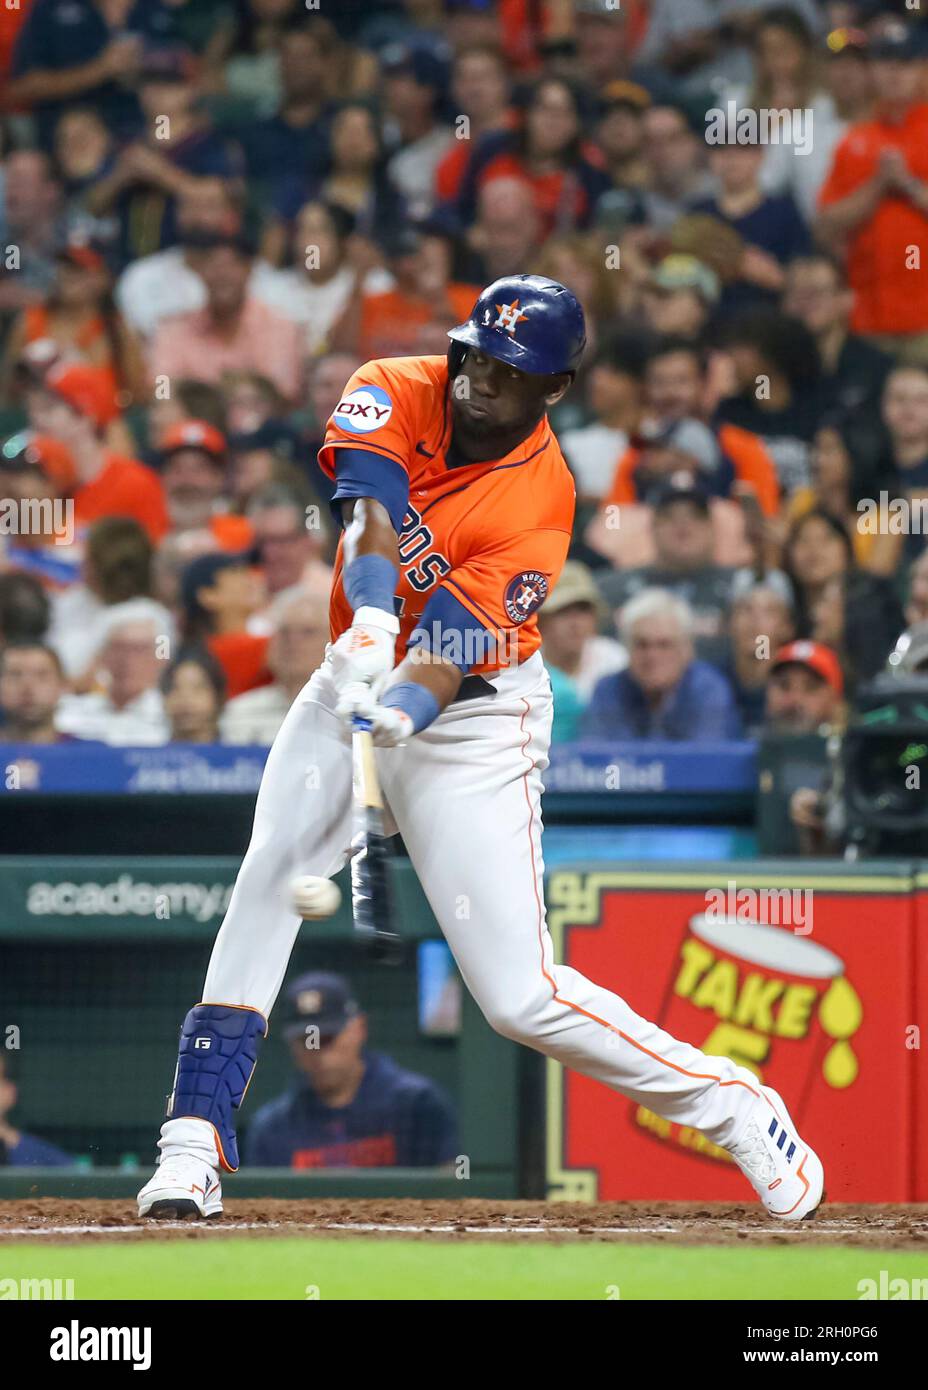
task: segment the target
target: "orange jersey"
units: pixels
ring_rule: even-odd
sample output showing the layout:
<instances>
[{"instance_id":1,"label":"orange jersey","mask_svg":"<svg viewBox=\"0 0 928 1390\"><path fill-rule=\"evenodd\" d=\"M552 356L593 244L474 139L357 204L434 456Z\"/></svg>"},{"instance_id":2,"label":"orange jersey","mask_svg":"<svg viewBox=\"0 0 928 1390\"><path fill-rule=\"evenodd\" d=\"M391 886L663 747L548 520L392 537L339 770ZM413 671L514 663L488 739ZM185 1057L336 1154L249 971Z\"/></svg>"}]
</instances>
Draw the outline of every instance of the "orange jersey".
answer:
<instances>
[{"instance_id":1,"label":"orange jersey","mask_svg":"<svg viewBox=\"0 0 928 1390\"><path fill-rule=\"evenodd\" d=\"M450 466L445 459L451 436L448 366L444 355L369 361L352 376L328 424L318 461L326 474L337 479L336 500L372 495L389 510L399 538L400 575L395 599L400 626L395 659L403 659L409 643L427 634L429 647L474 674L487 674L529 658L540 645L536 614L558 579L570 543L575 501L573 480L545 416L523 442L503 458L487 462ZM332 641L351 625L353 613L342 586L343 548L339 541L330 608ZM458 631L467 625L465 658L458 661ZM490 638L481 645L478 629Z\"/></svg>"}]
</instances>

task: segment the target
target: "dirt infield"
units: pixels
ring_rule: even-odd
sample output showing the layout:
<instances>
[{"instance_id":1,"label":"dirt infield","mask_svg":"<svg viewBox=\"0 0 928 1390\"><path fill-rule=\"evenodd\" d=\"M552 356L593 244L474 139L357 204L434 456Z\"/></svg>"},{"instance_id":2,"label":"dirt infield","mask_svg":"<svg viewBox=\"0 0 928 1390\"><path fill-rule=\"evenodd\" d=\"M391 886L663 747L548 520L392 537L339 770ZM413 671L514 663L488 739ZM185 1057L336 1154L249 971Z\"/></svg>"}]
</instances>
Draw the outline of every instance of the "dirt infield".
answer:
<instances>
[{"instance_id":1,"label":"dirt infield","mask_svg":"<svg viewBox=\"0 0 928 1390\"><path fill-rule=\"evenodd\" d=\"M796 1243L928 1251L928 1206L875 1206L824 1205L813 1220L795 1225L771 1222L758 1208L724 1204L656 1203L548 1204L537 1202L374 1200L229 1200L222 1217L207 1222L139 1222L131 1201L46 1199L0 1202L0 1243L44 1239L60 1242L121 1238L126 1240L209 1239L214 1235L257 1234L348 1239L361 1235L420 1239L561 1241L574 1240L696 1245L779 1245Z\"/></svg>"}]
</instances>

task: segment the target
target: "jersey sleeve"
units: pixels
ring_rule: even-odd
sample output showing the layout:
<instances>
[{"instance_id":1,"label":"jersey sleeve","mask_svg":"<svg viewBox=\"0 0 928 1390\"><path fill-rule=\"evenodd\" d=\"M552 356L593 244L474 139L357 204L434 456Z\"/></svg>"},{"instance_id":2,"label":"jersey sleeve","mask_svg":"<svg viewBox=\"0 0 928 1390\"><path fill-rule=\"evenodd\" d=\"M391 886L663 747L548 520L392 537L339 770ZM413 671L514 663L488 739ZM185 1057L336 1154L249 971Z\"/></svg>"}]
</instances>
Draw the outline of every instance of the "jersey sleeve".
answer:
<instances>
[{"instance_id":1,"label":"jersey sleeve","mask_svg":"<svg viewBox=\"0 0 928 1390\"><path fill-rule=\"evenodd\" d=\"M330 503L336 519L341 524L341 502L362 497L373 497L385 507L397 532L401 532L407 508L409 492L409 458L415 446L412 395L401 379L394 380L376 363L368 363L352 375L327 425L323 444L318 453L320 468L337 483Z\"/></svg>"},{"instance_id":2,"label":"jersey sleeve","mask_svg":"<svg viewBox=\"0 0 928 1390\"><path fill-rule=\"evenodd\" d=\"M569 531L554 528L517 532L478 552L447 574L427 603L418 624L410 635L408 647L423 646L455 663L466 674L475 668L485 673L511 663L518 646L520 628L538 612L557 581L566 558L570 540Z\"/></svg>"}]
</instances>

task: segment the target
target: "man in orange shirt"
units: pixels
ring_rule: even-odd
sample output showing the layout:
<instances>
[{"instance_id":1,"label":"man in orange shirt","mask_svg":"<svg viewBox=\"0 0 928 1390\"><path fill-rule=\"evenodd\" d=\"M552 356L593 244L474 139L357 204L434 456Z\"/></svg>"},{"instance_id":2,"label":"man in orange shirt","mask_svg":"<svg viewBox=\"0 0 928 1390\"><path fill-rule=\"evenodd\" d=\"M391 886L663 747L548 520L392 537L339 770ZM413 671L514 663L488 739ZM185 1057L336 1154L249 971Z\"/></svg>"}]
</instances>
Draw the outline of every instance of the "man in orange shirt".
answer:
<instances>
[{"instance_id":1,"label":"man in orange shirt","mask_svg":"<svg viewBox=\"0 0 928 1390\"><path fill-rule=\"evenodd\" d=\"M466 982L496 1030L573 1066L671 1120L701 1129L729 1150L773 1215L796 1221L816 1208L822 1197L823 1167L797 1134L780 1098L730 1058L709 1057L639 1017L616 995L557 963L544 914L540 802L553 720L551 685L539 651L538 611L559 577L571 539L574 487L546 414L568 391L586 345L583 310L569 289L538 276L520 275L495 282L480 294L468 321L451 330L448 354L368 362L352 376L330 420L319 462L337 481L332 504L342 523L330 607L331 648L288 712L269 756L257 803L255 829L213 952L202 997L186 1018L157 1171L139 1194L140 1216L210 1216L222 1211L220 1173L238 1167L233 1112L243 1099L300 924L307 887L321 889L346 860L352 832L351 725L360 717L371 729L384 799Z\"/></svg>"},{"instance_id":2,"label":"man in orange shirt","mask_svg":"<svg viewBox=\"0 0 928 1390\"><path fill-rule=\"evenodd\" d=\"M158 476L142 462L115 454L104 446L104 432L118 414L109 373L103 368L74 363L58 363L45 375L41 389L31 394L30 411L34 428L68 446L78 475L74 498L76 524L83 528L104 515L130 517L139 522L156 544L169 530L169 520L163 489Z\"/></svg>"},{"instance_id":3,"label":"man in orange shirt","mask_svg":"<svg viewBox=\"0 0 928 1390\"><path fill-rule=\"evenodd\" d=\"M849 283L856 297L851 323L853 332L867 336L878 346L916 362L928 362L928 272L917 253L928 244L928 102L924 101L926 44L920 29L898 22L869 48L877 106L874 119L853 125L836 150L832 170L820 194L819 239L826 245L846 248Z\"/></svg>"}]
</instances>

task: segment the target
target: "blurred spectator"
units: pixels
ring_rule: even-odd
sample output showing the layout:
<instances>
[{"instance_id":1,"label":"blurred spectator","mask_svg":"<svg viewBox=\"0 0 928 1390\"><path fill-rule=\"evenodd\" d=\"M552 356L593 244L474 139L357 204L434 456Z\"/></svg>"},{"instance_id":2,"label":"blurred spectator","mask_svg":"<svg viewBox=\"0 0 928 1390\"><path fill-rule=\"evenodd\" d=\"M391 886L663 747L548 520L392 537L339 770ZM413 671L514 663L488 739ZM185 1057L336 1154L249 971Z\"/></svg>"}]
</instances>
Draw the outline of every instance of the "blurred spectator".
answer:
<instances>
[{"instance_id":1,"label":"blurred spectator","mask_svg":"<svg viewBox=\"0 0 928 1390\"><path fill-rule=\"evenodd\" d=\"M851 538L842 522L821 509L813 509L793 523L784 550L785 567L793 583L797 599L798 635L830 645L838 652L850 684L871 678L881 670L906 622L891 580L856 569Z\"/></svg>"},{"instance_id":2,"label":"blurred spectator","mask_svg":"<svg viewBox=\"0 0 928 1390\"><path fill-rule=\"evenodd\" d=\"M730 660L725 670L735 695L746 735L755 738L762 731L767 703L767 688L771 673L771 656L794 637L795 627L791 597L786 586L767 579L756 581L747 575L747 583L735 583L728 626Z\"/></svg>"},{"instance_id":3,"label":"blurred spectator","mask_svg":"<svg viewBox=\"0 0 928 1390\"><path fill-rule=\"evenodd\" d=\"M255 495L249 504L247 515L254 531L256 552L262 568L269 595L273 596L299 583L316 594L328 596L332 580L331 569L322 557L326 545L323 515L308 514L305 506L292 490L280 485L270 484Z\"/></svg>"},{"instance_id":4,"label":"blurred spectator","mask_svg":"<svg viewBox=\"0 0 928 1390\"><path fill-rule=\"evenodd\" d=\"M461 254L465 277L471 282L483 285L507 275L524 273L524 267L532 263L540 248L542 240L542 225L531 185L522 178L498 177L483 184L478 197L476 213L464 236Z\"/></svg>"},{"instance_id":5,"label":"blurred spectator","mask_svg":"<svg viewBox=\"0 0 928 1390\"><path fill-rule=\"evenodd\" d=\"M728 95L740 107L758 111L802 113L803 129L793 134L806 139L800 151L794 139L783 138L766 146L760 174L761 184L768 193L790 195L807 226L815 219L819 192L830 170L833 153L846 129L846 123L837 110L833 97L825 90L820 55L831 51L821 47L802 14L781 5L770 7L761 18L754 36L755 70L751 89L739 88Z\"/></svg>"},{"instance_id":6,"label":"blurred spectator","mask_svg":"<svg viewBox=\"0 0 928 1390\"><path fill-rule=\"evenodd\" d=\"M724 667L728 657L727 624L735 569L713 563L714 537L708 494L700 488L675 487L671 485L661 491L653 505L653 534L656 556L654 565L617 571L600 571L597 576L599 591L609 608L619 616L627 603L644 590L658 588L685 600L690 610L695 651L700 660Z\"/></svg>"},{"instance_id":7,"label":"blurred spectator","mask_svg":"<svg viewBox=\"0 0 928 1390\"><path fill-rule=\"evenodd\" d=\"M331 45L330 29L304 14L291 21L281 37L278 53L281 96L278 111L262 120L245 122L236 132L245 152L249 178L263 199L276 206L281 190L298 170L306 178L323 175L329 156L329 134L326 71Z\"/></svg>"},{"instance_id":8,"label":"blurred spectator","mask_svg":"<svg viewBox=\"0 0 928 1390\"><path fill-rule=\"evenodd\" d=\"M221 546L230 549L243 549L251 538L247 523L225 515L224 498L228 490L227 469L227 444L223 435L206 421L187 420L170 428L162 438L160 452L161 474L172 530L186 530L207 527L214 531Z\"/></svg>"},{"instance_id":9,"label":"blurred spectator","mask_svg":"<svg viewBox=\"0 0 928 1390\"><path fill-rule=\"evenodd\" d=\"M80 364L61 364L51 369L29 407L35 428L66 445L73 457L78 481L73 500L77 525L88 525L102 516L130 516L139 522L156 542L170 526L160 480L150 469L136 460L115 454L104 445L105 428L118 414L109 377L102 369Z\"/></svg>"},{"instance_id":10,"label":"blurred spectator","mask_svg":"<svg viewBox=\"0 0 928 1390\"><path fill-rule=\"evenodd\" d=\"M577 735L582 714L598 681L604 676L623 669L628 663L627 655L619 642L610 637L597 635L597 627L605 615L605 608L590 571L578 561L568 560L554 589L546 601L539 615L539 628L542 639L542 653L551 681L554 698L553 741L566 741Z\"/></svg>"},{"instance_id":11,"label":"blurred spectator","mask_svg":"<svg viewBox=\"0 0 928 1390\"><path fill-rule=\"evenodd\" d=\"M73 239L60 248L56 256L56 278L44 303L29 305L14 322L6 346L0 377L0 395L10 395L8 384L27 344L43 340L54 341L62 357L92 365L106 373L113 396L124 409L134 402L145 403L149 393L147 374L137 339L114 306L105 259L95 247Z\"/></svg>"},{"instance_id":12,"label":"blurred spectator","mask_svg":"<svg viewBox=\"0 0 928 1390\"><path fill-rule=\"evenodd\" d=\"M195 187L201 178L236 179L244 173L241 150L213 129L199 103L194 61L183 48L162 48L144 53L137 86L145 124L139 138L121 148L111 172L104 175L86 197L87 207L97 216L113 213L119 220L121 260L148 255L173 244L177 236L177 200Z\"/></svg>"},{"instance_id":13,"label":"blurred spectator","mask_svg":"<svg viewBox=\"0 0 928 1390\"><path fill-rule=\"evenodd\" d=\"M694 658L692 614L685 601L664 590L654 589L638 593L623 609L619 632L629 656L628 668L598 681L581 727L584 736L622 741L642 738L694 742L739 738L742 729L734 695L725 676L708 664Z\"/></svg>"},{"instance_id":14,"label":"blurred spectator","mask_svg":"<svg viewBox=\"0 0 928 1390\"><path fill-rule=\"evenodd\" d=\"M641 189L648 185L650 173L646 157L644 116L651 105L651 98L643 87L627 81L616 80L608 83L602 91L601 114L596 127L596 143L604 162L607 175L615 188ZM635 208L640 219L640 205L636 201Z\"/></svg>"},{"instance_id":15,"label":"blurred spectator","mask_svg":"<svg viewBox=\"0 0 928 1390\"><path fill-rule=\"evenodd\" d=\"M458 1154L458 1138L455 1115L446 1097L429 1079L402 1069L387 1055L367 1050L367 1022L346 978L338 975L317 972L297 977L286 990L284 1034L297 1077L291 1090L261 1107L252 1120L246 1139L246 1162L253 1166L303 1169L341 1167L435 1167L450 1164Z\"/></svg>"},{"instance_id":16,"label":"blurred spectator","mask_svg":"<svg viewBox=\"0 0 928 1390\"><path fill-rule=\"evenodd\" d=\"M655 233L666 233L693 205L712 196L714 184L707 167L706 145L701 133L694 130L686 110L676 106L658 105L650 108L644 115L644 153L648 167L648 183L641 195L644 215L648 229Z\"/></svg>"},{"instance_id":17,"label":"blurred spectator","mask_svg":"<svg viewBox=\"0 0 928 1390\"><path fill-rule=\"evenodd\" d=\"M774 461L781 487L787 495L810 481L810 448L821 412L820 364L814 338L802 323L772 309L743 310L722 327L722 342L732 369L731 394L720 402L715 416L718 424L734 424L761 437Z\"/></svg>"},{"instance_id":18,"label":"blurred spectator","mask_svg":"<svg viewBox=\"0 0 928 1390\"><path fill-rule=\"evenodd\" d=\"M755 303L770 302L783 286L785 265L810 247L809 234L790 195L765 193L761 180L765 146L737 143L735 131L725 130L726 142L710 146L709 167L718 184L717 196L693 204L693 211L713 216L736 231L746 244L734 280L723 288L722 307L726 312Z\"/></svg>"},{"instance_id":19,"label":"blurred spectator","mask_svg":"<svg viewBox=\"0 0 928 1390\"><path fill-rule=\"evenodd\" d=\"M387 168L391 182L403 198L409 215L414 219L421 219L431 211L434 200L436 169L452 145L453 133L440 117L440 98L448 83L448 66L429 45L411 43L385 49L382 55L383 77L383 114L388 148L392 149Z\"/></svg>"},{"instance_id":20,"label":"blurred spectator","mask_svg":"<svg viewBox=\"0 0 928 1390\"><path fill-rule=\"evenodd\" d=\"M48 157L39 150L23 149L12 151L3 162L0 189L0 244L5 250L0 259L0 313L18 311L41 300L51 289L56 274L55 253L64 233L61 211L61 191L53 176ZM8 248L16 247L16 263L12 264Z\"/></svg>"},{"instance_id":21,"label":"blurred spectator","mask_svg":"<svg viewBox=\"0 0 928 1390\"><path fill-rule=\"evenodd\" d=\"M883 400L883 417L890 436L891 464L901 486L908 495L928 493L928 363L924 366L899 366L891 372L886 382Z\"/></svg>"},{"instance_id":22,"label":"blurred spectator","mask_svg":"<svg viewBox=\"0 0 928 1390\"><path fill-rule=\"evenodd\" d=\"M107 613L104 638L97 654L97 670L101 688L90 693L66 695L61 700L56 719L57 726L62 732L101 741L114 746L158 745L167 741L169 731L158 682L173 641L173 626L168 612L152 600L141 598L112 606Z\"/></svg>"},{"instance_id":23,"label":"blurred spectator","mask_svg":"<svg viewBox=\"0 0 928 1390\"><path fill-rule=\"evenodd\" d=\"M294 15L300 13L300 0L242 0L233 9L222 14L220 24L213 29L204 55L210 86L249 108L256 119L272 117L281 100L280 64L280 45Z\"/></svg>"},{"instance_id":24,"label":"blurred spectator","mask_svg":"<svg viewBox=\"0 0 928 1390\"><path fill-rule=\"evenodd\" d=\"M267 377L255 372L229 372L224 375L220 390L224 423L220 430L229 435L253 432L268 424L277 425L286 414L286 404L273 384Z\"/></svg>"},{"instance_id":25,"label":"blurred spectator","mask_svg":"<svg viewBox=\"0 0 928 1390\"><path fill-rule=\"evenodd\" d=\"M230 440L230 459L227 492L235 513L245 513L253 498L270 484L281 484L295 494L306 492L307 474L294 460L298 451L302 463L315 465L315 461L303 457L304 447L290 428L270 421L253 431L232 436ZM335 486L330 486L328 491L319 495L320 503L327 502ZM253 540L252 524L243 516L238 519L247 527ZM316 467L319 478L325 478Z\"/></svg>"},{"instance_id":26,"label":"blurred spectator","mask_svg":"<svg viewBox=\"0 0 928 1390\"><path fill-rule=\"evenodd\" d=\"M821 366L821 389L820 406L821 410L872 411L877 410L892 359L868 342L848 330L854 299L838 264L825 252L816 252L797 259L788 266L781 304L784 313L800 320L815 338Z\"/></svg>"},{"instance_id":27,"label":"blurred spectator","mask_svg":"<svg viewBox=\"0 0 928 1390\"><path fill-rule=\"evenodd\" d=\"M649 354L644 375L646 412L658 430L685 420L709 421L711 359L697 345L685 339L670 337L658 343ZM732 424L722 423L713 430L732 482L731 492L750 491L764 516L775 517L779 509L780 492L774 463L764 443L756 434ZM646 434L639 430L635 441L620 458L607 500L618 505L635 501L640 493L636 478Z\"/></svg>"},{"instance_id":28,"label":"blurred spectator","mask_svg":"<svg viewBox=\"0 0 928 1390\"><path fill-rule=\"evenodd\" d=\"M655 67L684 92L700 94L718 92L737 84L749 82L751 77L750 45L760 16L769 6L769 0L688 0L684 5L678 0L652 0L646 37L635 58L642 69ZM816 32L821 28L821 14L813 0L790 0L788 7L803 16Z\"/></svg>"},{"instance_id":29,"label":"blurred spectator","mask_svg":"<svg viewBox=\"0 0 928 1390\"><path fill-rule=\"evenodd\" d=\"M312 422L305 443L305 462L310 485L315 493L328 501L334 491L334 483L324 475L318 465L317 454L323 442L326 424L341 399L346 384L355 371L362 365L360 358L349 353L331 352L317 358L311 363L308 398L312 413Z\"/></svg>"},{"instance_id":30,"label":"blurred spectator","mask_svg":"<svg viewBox=\"0 0 928 1390\"><path fill-rule=\"evenodd\" d=\"M72 491L76 476L73 459L68 449L53 439L25 431L5 441L0 453L0 497L6 505L16 503L18 519L16 532L0 532L0 566L34 574L50 591L72 583L77 573L77 561L74 546L72 504L66 495Z\"/></svg>"},{"instance_id":31,"label":"blurred spectator","mask_svg":"<svg viewBox=\"0 0 928 1390\"><path fill-rule=\"evenodd\" d=\"M266 666L267 634L253 631L254 617L266 603L267 594L262 574L254 565L250 554L204 553L191 560L181 573L180 596L183 613L182 628L185 645L203 644L220 663L225 673L228 699L273 679Z\"/></svg>"},{"instance_id":32,"label":"blurred spectator","mask_svg":"<svg viewBox=\"0 0 928 1390\"><path fill-rule=\"evenodd\" d=\"M61 184L65 207L65 218L70 234L92 240L98 240L109 249L118 238L118 227L113 219L99 218L91 211L88 201L96 185L112 171L116 160L116 143L99 112L88 106L78 105L66 109L55 124L53 153L56 172Z\"/></svg>"},{"instance_id":33,"label":"blurred spectator","mask_svg":"<svg viewBox=\"0 0 928 1390\"><path fill-rule=\"evenodd\" d=\"M911 568L909 575L909 591L905 614L906 625L910 626L928 621L928 548L927 546Z\"/></svg>"},{"instance_id":34,"label":"blurred spectator","mask_svg":"<svg viewBox=\"0 0 928 1390\"><path fill-rule=\"evenodd\" d=\"M303 377L303 351L297 326L255 298L248 290L255 258L249 245L243 238L218 238L204 254L198 269L206 288L206 307L162 321L155 334L150 350L150 367L156 378L186 377L216 384L229 371L255 371L267 376L289 403L297 400Z\"/></svg>"},{"instance_id":35,"label":"blurred spectator","mask_svg":"<svg viewBox=\"0 0 928 1390\"><path fill-rule=\"evenodd\" d=\"M870 65L868 35L862 28L845 23L833 27L827 38L825 46L825 83L833 102L836 114L846 127L864 120L871 114L874 98Z\"/></svg>"},{"instance_id":36,"label":"blurred spectator","mask_svg":"<svg viewBox=\"0 0 928 1390\"><path fill-rule=\"evenodd\" d=\"M633 26L630 17L641 7L637 0L618 5L609 0L575 0L574 35L578 69L597 94L613 79L627 77L632 51Z\"/></svg>"},{"instance_id":37,"label":"blurred spectator","mask_svg":"<svg viewBox=\"0 0 928 1390\"><path fill-rule=\"evenodd\" d=\"M840 663L834 650L818 642L800 640L791 642L778 650L773 662L767 686L766 713L766 728L773 732L799 735L828 730L835 722L841 709L844 693L844 681Z\"/></svg>"},{"instance_id":38,"label":"blurred spectator","mask_svg":"<svg viewBox=\"0 0 928 1390\"><path fill-rule=\"evenodd\" d=\"M0 1051L0 1167L46 1167L69 1166L74 1162L71 1156L44 1140L14 1127L9 1120L10 1113L15 1109L19 1100L18 1088L11 1074L10 1053Z\"/></svg>"},{"instance_id":39,"label":"blurred spectator","mask_svg":"<svg viewBox=\"0 0 928 1390\"><path fill-rule=\"evenodd\" d=\"M42 143L49 148L55 121L68 103L78 98L101 112L109 128L122 137L136 132L142 120L137 97L137 84L146 52L174 38L173 7L148 0L80 0L64 6L56 0L34 0L14 48L7 99L13 107L27 106L34 110Z\"/></svg>"},{"instance_id":40,"label":"blurred spectator","mask_svg":"<svg viewBox=\"0 0 928 1390\"><path fill-rule=\"evenodd\" d=\"M814 438L812 454L812 480L809 488L801 488L793 495L784 520L784 525L816 508L826 511L844 525L852 541L855 561L860 567L878 574L893 574L897 568L901 543L900 536L864 528L858 503L863 498L877 498L880 490L879 460L875 452L874 442L856 416L842 417L826 417Z\"/></svg>"},{"instance_id":41,"label":"blurred spectator","mask_svg":"<svg viewBox=\"0 0 928 1390\"><path fill-rule=\"evenodd\" d=\"M696 341L704 334L721 292L720 282L715 272L691 255L676 254L667 257L655 268L643 286L642 303L645 325L656 333Z\"/></svg>"},{"instance_id":42,"label":"blurred spectator","mask_svg":"<svg viewBox=\"0 0 928 1390\"><path fill-rule=\"evenodd\" d=\"M225 676L222 666L207 649L191 647L183 649L162 676L160 687L166 716L170 727L169 740L173 742L214 744L219 741L219 722L225 696Z\"/></svg>"},{"instance_id":43,"label":"blurred spectator","mask_svg":"<svg viewBox=\"0 0 928 1390\"><path fill-rule=\"evenodd\" d=\"M65 673L75 690L86 689L93 675L92 663L105 637L109 610L132 599L151 597L153 548L150 538L138 522L128 517L102 517L88 528L80 581L53 596L48 642L58 655Z\"/></svg>"},{"instance_id":44,"label":"blurred spectator","mask_svg":"<svg viewBox=\"0 0 928 1390\"><path fill-rule=\"evenodd\" d=\"M43 641L47 631L50 617L50 601L39 580L31 574L14 572L0 574L0 648L5 644L24 640Z\"/></svg>"},{"instance_id":45,"label":"blurred spectator","mask_svg":"<svg viewBox=\"0 0 928 1390\"><path fill-rule=\"evenodd\" d=\"M876 103L875 117L852 126L837 149L831 172L821 193L818 231L822 244L846 251L849 282L855 296L851 324L856 333L867 335L887 351L904 354L907 360L928 362L928 297L924 292L924 271L913 265L910 248L923 245L928 231L928 104L924 96L924 36L919 27L898 22L870 44L871 67Z\"/></svg>"},{"instance_id":46,"label":"blurred spectator","mask_svg":"<svg viewBox=\"0 0 928 1390\"><path fill-rule=\"evenodd\" d=\"M598 166L599 154L584 139L582 114L578 93L570 83L560 78L542 77L530 93L519 131L485 139L479 158L475 156L462 187L456 210L464 226L471 222L479 195L486 186L501 178L513 178L529 184L543 237L589 226L597 200L611 185L607 174Z\"/></svg>"},{"instance_id":47,"label":"blurred spectator","mask_svg":"<svg viewBox=\"0 0 928 1390\"><path fill-rule=\"evenodd\" d=\"M383 294L391 289L393 282L389 272L381 268L363 266L359 269L352 264L348 255L350 218L340 207L316 201L305 204L298 214L292 236L292 267L276 273L275 284L266 301L279 313L295 321L304 335L305 355L310 357L325 350L336 324L352 300Z\"/></svg>"},{"instance_id":48,"label":"blurred spectator","mask_svg":"<svg viewBox=\"0 0 928 1390\"><path fill-rule=\"evenodd\" d=\"M644 348L638 335L613 336L602 343L584 378L585 400L592 418L584 425L564 431L559 437L559 443L576 481L578 502L599 500L608 491L616 469L616 460L624 455L640 423L643 402Z\"/></svg>"},{"instance_id":49,"label":"blurred spectator","mask_svg":"<svg viewBox=\"0 0 928 1390\"><path fill-rule=\"evenodd\" d=\"M390 180L386 152L375 112L366 102L355 101L342 104L331 118L331 160L326 175L313 186L313 197L341 213L358 236L372 239L401 230L405 210L402 196Z\"/></svg>"},{"instance_id":50,"label":"blurred spectator","mask_svg":"<svg viewBox=\"0 0 928 1390\"><path fill-rule=\"evenodd\" d=\"M162 321L173 316L203 309L207 302L207 289L199 271L215 239L234 235L242 224L241 201L234 187L217 177L201 177L182 189L177 198L177 244L130 261L116 284L116 299L123 314L132 327L147 340L151 338ZM258 258L253 263L248 285L248 295L270 307L278 306L281 295L279 275L265 260Z\"/></svg>"},{"instance_id":51,"label":"blurred spectator","mask_svg":"<svg viewBox=\"0 0 928 1390\"><path fill-rule=\"evenodd\" d=\"M40 744L56 743L68 739L55 726L56 709L65 690L64 677L58 657L52 648L36 641L18 641L0 647L0 742Z\"/></svg>"},{"instance_id":52,"label":"blurred spectator","mask_svg":"<svg viewBox=\"0 0 928 1390\"><path fill-rule=\"evenodd\" d=\"M416 350L419 336L423 328L434 322L439 322L443 331L467 318L480 291L480 286L455 283L451 278L452 264L451 245L444 236L422 234L410 226L388 242L388 263L395 287L379 293L357 292L350 298L331 335L332 345L340 350L354 353L364 361L379 357L408 355Z\"/></svg>"},{"instance_id":53,"label":"blurred spectator","mask_svg":"<svg viewBox=\"0 0 928 1390\"><path fill-rule=\"evenodd\" d=\"M221 738L224 743L240 745L255 744L270 746L293 702L314 671L321 665L329 638L328 605L325 599L296 586L276 594L271 613L272 632L267 650L266 663L274 682L237 696L227 705L220 724Z\"/></svg>"},{"instance_id":54,"label":"blurred spectator","mask_svg":"<svg viewBox=\"0 0 928 1390\"><path fill-rule=\"evenodd\" d=\"M499 50L490 46L474 46L457 50L454 58L451 82L451 94L454 110L467 118L467 127L456 125L454 142L439 161L435 171L435 195L439 202L454 201L459 195L461 184L469 163L483 138L494 133L511 129L515 118L510 105L510 82L505 58Z\"/></svg>"}]
</instances>

